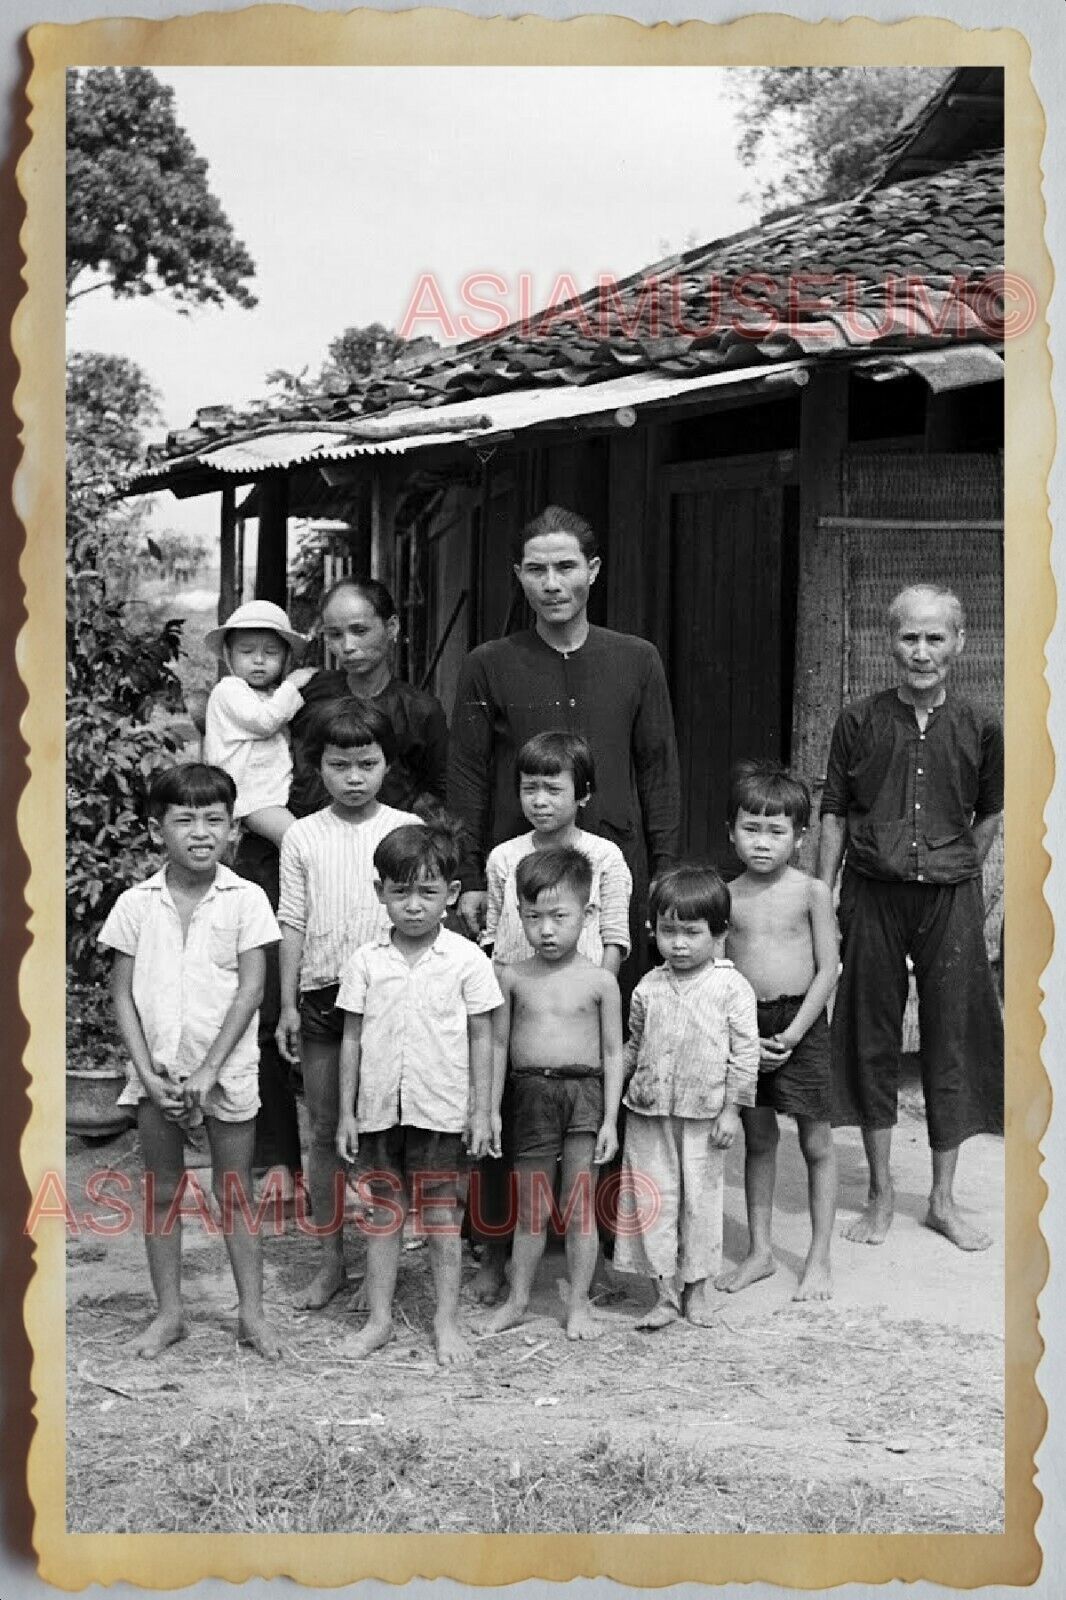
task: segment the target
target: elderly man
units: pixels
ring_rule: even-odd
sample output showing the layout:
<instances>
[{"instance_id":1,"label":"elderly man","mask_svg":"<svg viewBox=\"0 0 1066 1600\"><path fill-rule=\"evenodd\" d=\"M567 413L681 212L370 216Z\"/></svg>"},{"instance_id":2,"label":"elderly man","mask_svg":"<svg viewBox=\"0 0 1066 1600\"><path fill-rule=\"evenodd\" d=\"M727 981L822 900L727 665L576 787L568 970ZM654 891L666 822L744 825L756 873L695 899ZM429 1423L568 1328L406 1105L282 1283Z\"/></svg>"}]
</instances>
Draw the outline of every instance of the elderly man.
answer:
<instances>
[{"instance_id":1,"label":"elderly man","mask_svg":"<svg viewBox=\"0 0 1066 1600\"><path fill-rule=\"evenodd\" d=\"M897 594L887 613L897 685L845 707L833 731L822 812L818 874L831 888L846 852L839 907L844 963L833 1016L834 1124L860 1125L870 1172L868 1205L844 1237L871 1245L883 1243L894 1216L890 1158L910 955L918 989L921 1068L932 1162L932 1189L925 1223L963 1250L984 1250L991 1238L960 1216L952 1193L960 1144L978 1132L1003 1132L1003 1022L985 947L981 872L1000 822L1003 800L1003 738L999 722L949 689L949 676L965 645L965 617L958 597L946 588L918 584Z\"/></svg>"}]
</instances>

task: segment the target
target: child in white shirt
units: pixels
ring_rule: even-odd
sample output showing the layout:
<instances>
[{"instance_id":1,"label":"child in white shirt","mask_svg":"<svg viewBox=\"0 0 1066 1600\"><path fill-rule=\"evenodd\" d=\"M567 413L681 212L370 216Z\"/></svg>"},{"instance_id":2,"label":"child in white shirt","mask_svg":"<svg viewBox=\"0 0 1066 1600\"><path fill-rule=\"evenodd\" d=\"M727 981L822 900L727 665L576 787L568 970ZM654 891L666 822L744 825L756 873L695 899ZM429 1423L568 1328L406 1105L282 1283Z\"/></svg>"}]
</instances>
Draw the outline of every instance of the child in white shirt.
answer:
<instances>
[{"instance_id":1,"label":"child in white shirt","mask_svg":"<svg viewBox=\"0 0 1066 1600\"><path fill-rule=\"evenodd\" d=\"M589 860L593 873L589 910L577 947L578 953L616 975L630 948L629 911L632 877L620 849L612 842L578 827L581 810L595 790L595 767L591 748L583 736L563 730L540 733L523 744L515 761L519 803L533 831L497 845L489 855L486 868L488 898L484 939L497 966L529 960L535 954L522 928L515 878L518 862L533 851L569 846L578 849Z\"/></svg>"},{"instance_id":2,"label":"child in white shirt","mask_svg":"<svg viewBox=\"0 0 1066 1600\"><path fill-rule=\"evenodd\" d=\"M268 601L255 600L238 607L223 626L209 632L204 640L207 647L219 653L231 672L214 687L207 702L204 759L228 772L237 786L236 820L278 846L294 818L287 805L293 768L286 726L304 704L300 691L317 671L312 666L287 672L293 651L306 643L306 639L290 627L286 611Z\"/></svg>"},{"instance_id":3,"label":"child in white shirt","mask_svg":"<svg viewBox=\"0 0 1066 1600\"><path fill-rule=\"evenodd\" d=\"M146 1176L145 1243L159 1313L128 1348L144 1358L154 1358L186 1334L181 1301L181 1205L185 1179L183 1126L191 1114L203 1114L211 1148L214 1191L222 1212L223 1233L239 1295L238 1337L270 1360L280 1353L277 1337L263 1316L261 1246L249 1212L256 1112L259 1108L257 1018L266 973L265 948L278 941L279 931L264 891L220 863L231 836L234 783L225 772L205 764L186 764L156 773L149 794L149 832L166 857L163 868L119 896L99 935L100 944L114 952L111 991L118 1024L130 1058L129 1083L118 1103L136 1106Z\"/></svg>"},{"instance_id":4,"label":"child in white shirt","mask_svg":"<svg viewBox=\"0 0 1066 1600\"><path fill-rule=\"evenodd\" d=\"M691 1322L705 1327L713 1316L712 1291L722 1252L725 1153L740 1127L739 1107L755 1104L760 1051L755 990L724 955L731 903L729 891L713 868L683 862L664 871L650 886L648 919L664 964L642 978L633 993L625 1064L629 1080L623 1101L627 1111L614 1268L650 1277L657 1286L657 1305L635 1326L648 1331L664 1328L683 1314ZM657 1204L643 1208L653 1194Z\"/></svg>"}]
</instances>

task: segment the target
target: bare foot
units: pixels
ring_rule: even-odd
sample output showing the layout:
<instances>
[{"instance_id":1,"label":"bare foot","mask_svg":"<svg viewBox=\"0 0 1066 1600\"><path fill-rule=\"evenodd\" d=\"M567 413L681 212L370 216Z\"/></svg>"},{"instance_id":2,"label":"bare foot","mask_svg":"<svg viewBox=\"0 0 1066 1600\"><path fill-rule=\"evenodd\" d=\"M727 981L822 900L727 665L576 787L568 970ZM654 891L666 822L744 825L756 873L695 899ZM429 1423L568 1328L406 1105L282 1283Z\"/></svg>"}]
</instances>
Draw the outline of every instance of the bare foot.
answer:
<instances>
[{"instance_id":1,"label":"bare foot","mask_svg":"<svg viewBox=\"0 0 1066 1600\"><path fill-rule=\"evenodd\" d=\"M359 1334L344 1341L340 1353L351 1359L363 1359L384 1346L392 1339L394 1330L392 1321L376 1322L371 1319Z\"/></svg>"},{"instance_id":2,"label":"bare foot","mask_svg":"<svg viewBox=\"0 0 1066 1600\"><path fill-rule=\"evenodd\" d=\"M298 1305L304 1309L323 1309L344 1286L347 1280L346 1270L343 1263L331 1259L322 1265L298 1300Z\"/></svg>"},{"instance_id":3,"label":"bare foot","mask_svg":"<svg viewBox=\"0 0 1066 1600\"><path fill-rule=\"evenodd\" d=\"M269 1361L277 1360L281 1354L281 1345L272 1327L261 1313L254 1317L242 1313L238 1320L238 1340L243 1344L247 1344L260 1356Z\"/></svg>"},{"instance_id":4,"label":"bare foot","mask_svg":"<svg viewBox=\"0 0 1066 1600\"><path fill-rule=\"evenodd\" d=\"M634 1326L638 1331L658 1331L668 1326L679 1319L680 1313L679 1308L666 1301L659 1301L646 1316L639 1320Z\"/></svg>"},{"instance_id":5,"label":"bare foot","mask_svg":"<svg viewBox=\"0 0 1066 1600\"><path fill-rule=\"evenodd\" d=\"M733 1269L722 1273L715 1280L716 1289L729 1293L737 1293L758 1282L773 1275L776 1270L776 1264L772 1252L751 1252Z\"/></svg>"},{"instance_id":6,"label":"bare foot","mask_svg":"<svg viewBox=\"0 0 1066 1600\"><path fill-rule=\"evenodd\" d=\"M527 1308L519 1304L512 1298L508 1298L489 1320L485 1328L485 1333L500 1333L518 1325L525 1319Z\"/></svg>"},{"instance_id":7,"label":"bare foot","mask_svg":"<svg viewBox=\"0 0 1066 1600\"><path fill-rule=\"evenodd\" d=\"M496 1305L505 1286L505 1259L486 1250L471 1285L472 1293L477 1302L487 1305Z\"/></svg>"},{"instance_id":8,"label":"bare foot","mask_svg":"<svg viewBox=\"0 0 1066 1600\"><path fill-rule=\"evenodd\" d=\"M827 1300L832 1297L832 1279L828 1260L813 1260L808 1257L798 1284L792 1296L793 1301Z\"/></svg>"},{"instance_id":9,"label":"bare foot","mask_svg":"<svg viewBox=\"0 0 1066 1600\"><path fill-rule=\"evenodd\" d=\"M180 1313L174 1315L159 1313L133 1343L132 1348L133 1353L141 1358L150 1360L158 1357L164 1349L186 1337L186 1329Z\"/></svg>"},{"instance_id":10,"label":"bare foot","mask_svg":"<svg viewBox=\"0 0 1066 1600\"><path fill-rule=\"evenodd\" d=\"M718 1314L717 1309L709 1299L710 1284L708 1279L703 1279L691 1285L686 1296L684 1311L685 1318L695 1326L710 1327L714 1325Z\"/></svg>"},{"instance_id":11,"label":"bare foot","mask_svg":"<svg viewBox=\"0 0 1066 1600\"><path fill-rule=\"evenodd\" d=\"M850 1241L872 1245L879 1245L884 1242L892 1223L894 1212L894 1194L890 1189L887 1193L870 1196L866 1207L858 1218L842 1230L844 1238Z\"/></svg>"},{"instance_id":12,"label":"bare foot","mask_svg":"<svg viewBox=\"0 0 1066 1600\"><path fill-rule=\"evenodd\" d=\"M442 1365L450 1365L462 1363L471 1359L472 1353L469 1343L456 1323L451 1320L435 1321L434 1326L437 1361Z\"/></svg>"},{"instance_id":13,"label":"bare foot","mask_svg":"<svg viewBox=\"0 0 1066 1600\"><path fill-rule=\"evenodd\" d=\"M602 1337L603 1327L595 1319L590 1305L586 1299L576 1303L570 1298L566 1325L566 1335L569 1340L594 1340Z\"/></svg>"},{"instance_id":14,"label":"bare foot","mask_svg":"<svg viewBox=\"0 0 1066 1600\"><path fill-rule=\"evenodd\" d=\"M965 1251L981 1251L990 1247L992 1240L990 1235L964 1220L953 1202L949 1202L947 1206L934 1208L931 1203L925 1219L925 1226L943 1235L959 1248Z\"/></svg>"}]
</instances>

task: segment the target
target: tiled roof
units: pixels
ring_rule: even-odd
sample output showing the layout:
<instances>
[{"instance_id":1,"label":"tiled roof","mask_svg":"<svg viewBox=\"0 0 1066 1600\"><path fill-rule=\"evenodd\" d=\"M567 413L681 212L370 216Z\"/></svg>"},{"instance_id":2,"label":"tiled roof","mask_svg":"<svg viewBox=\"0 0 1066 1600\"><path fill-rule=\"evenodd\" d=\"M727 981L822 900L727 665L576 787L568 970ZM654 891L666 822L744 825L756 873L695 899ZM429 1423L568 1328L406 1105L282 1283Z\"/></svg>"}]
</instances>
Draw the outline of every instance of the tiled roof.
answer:
<instances>
[{"instance_id":1,"label":"tiled roof","mask_svg":"<svg viewBox=\"0 0 1066 1600\"><path fill-rule=\"evenodd\" d=\"M1004 68L994 67L963 67L953 71L942 86L886 144L878 176L867 187L867 192L964 161L978 148L1002 147L1004 138Z\"/></svg>"},{"instance_id":2,"label":"tiled roof","mask_svg":"<svg viewBox=\"0 0 1066 1600\"><path fill-rule=\"evenodd\" d=\"M589 385L640 371L681 379L796 357L915 349L950 340L996 341L1001 334L989 281L1003 266L1003 150L993 150L929 177L899 183L847 202L807 206L790 215L653 264L603 295L596 291L493 334L377 372L347 390L241 411L212 406L199 412L194 427L172 434L154 460L196 454L239 434L295 422L343 434L345 422L553 385Z\"/></svg>"}]
</instances>

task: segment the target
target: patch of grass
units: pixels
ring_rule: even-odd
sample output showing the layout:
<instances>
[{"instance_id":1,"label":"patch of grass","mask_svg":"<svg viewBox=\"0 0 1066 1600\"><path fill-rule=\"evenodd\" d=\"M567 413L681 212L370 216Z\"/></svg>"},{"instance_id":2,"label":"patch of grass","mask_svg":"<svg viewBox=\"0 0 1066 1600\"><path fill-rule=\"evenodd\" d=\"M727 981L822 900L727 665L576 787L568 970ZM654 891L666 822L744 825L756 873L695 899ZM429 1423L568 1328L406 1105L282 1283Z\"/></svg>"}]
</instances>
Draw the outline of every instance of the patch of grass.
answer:
<instances>
[{"instance_id":1,"label":"patch of grass","mask_svg":"<svg viewBox=\"0 0 1066 1600\"><path fill-rule=\"evenodd\" d=\"M111 1483L97 1461L91 1496L71 1484L72 1532L123 1530L279 1533L487 1532L492 1533L716 1533L749 1531L851 1533L999 1531L1003 1504L994 1486L961 1502L948 1477L933 1490L910 1483L801 1481L777 1470L757 1471L736 1458L743 1452L709 1456L656 1435L631 1443L602 1432L579 1447L488 1449L474 1441L431 1439L420 1429L353 1428L334 1423L314 1428L259 1420L235 1428L233 1419L188 1419L185 1434L157 1444L133 1483L122 1469Z\"/></svg>"}]
</instances>

